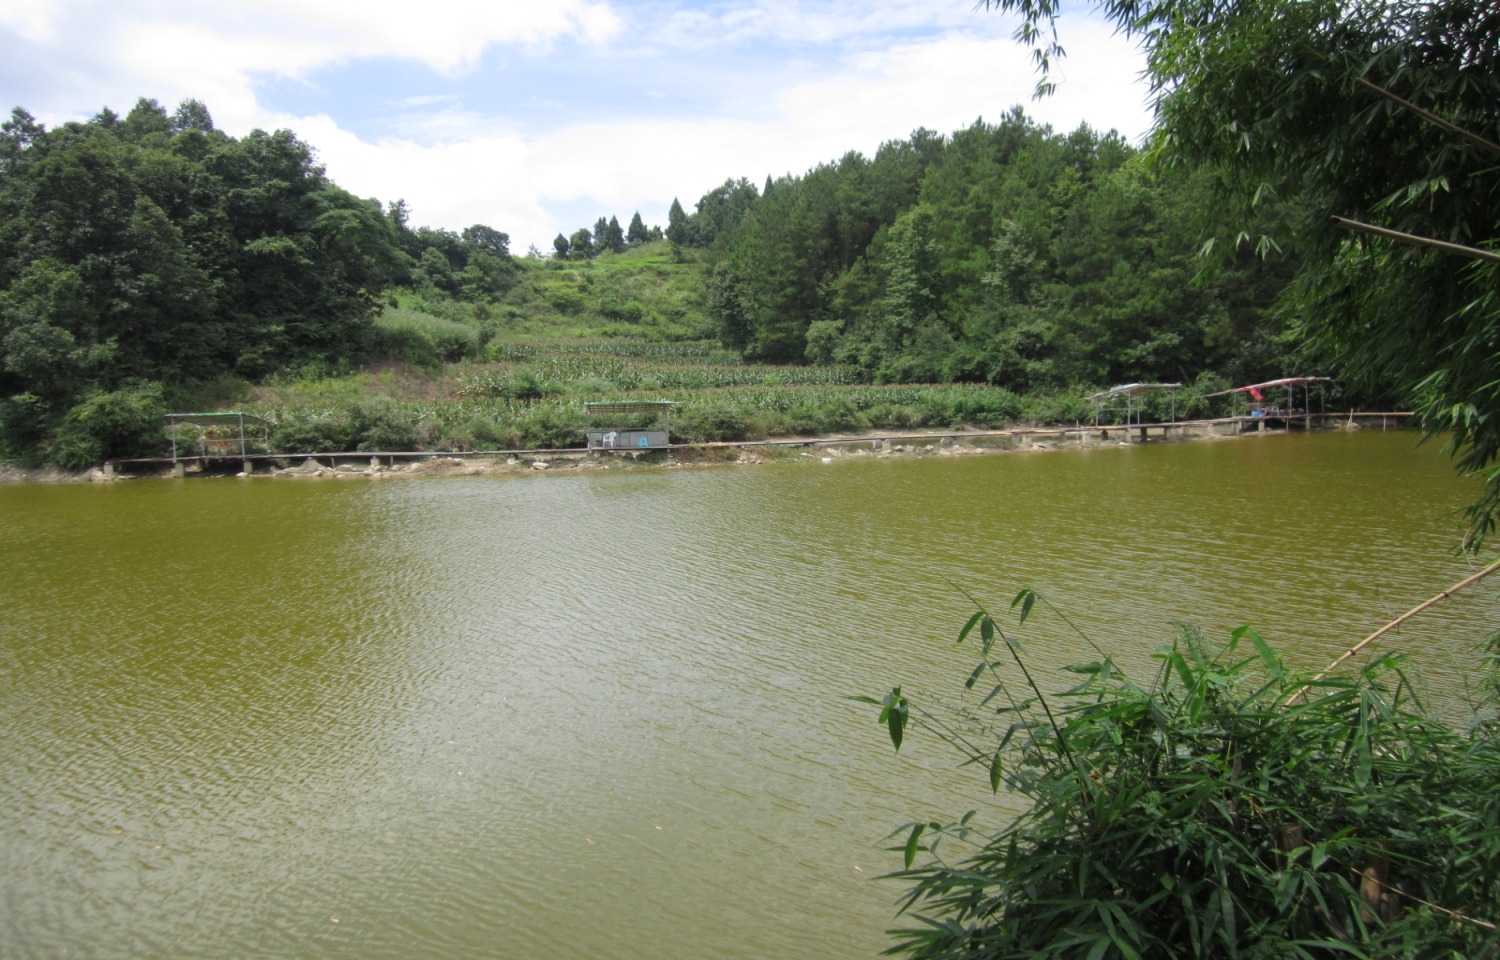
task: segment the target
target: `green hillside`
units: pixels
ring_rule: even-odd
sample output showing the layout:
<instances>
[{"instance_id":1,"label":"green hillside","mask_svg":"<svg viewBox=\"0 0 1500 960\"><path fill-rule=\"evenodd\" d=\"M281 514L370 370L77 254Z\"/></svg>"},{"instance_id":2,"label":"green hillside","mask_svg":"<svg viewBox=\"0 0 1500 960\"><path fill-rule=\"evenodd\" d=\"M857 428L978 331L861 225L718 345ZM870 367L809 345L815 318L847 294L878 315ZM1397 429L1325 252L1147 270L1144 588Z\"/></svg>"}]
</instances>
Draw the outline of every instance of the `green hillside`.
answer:
<instances>
[{"instance_id":1,"label":"green hillside","mask_svg":"<svg viewBox=\"0 0 1500 960\"><path fill-rule=\"evenodd\" d=\"M402 311L417 312L469 325L485 343L500 339L535 337L626 337L662 341L704 340L716 336L704 294L705 263L691 251L675 258L667 241L659 241L581 261L515 258L519 270L515 284L499 296L475 303L450 298L431 288L409 287L393 290L392 298ZM390 310L376 324L391 326Z\"/></svg>"}]
</instances>

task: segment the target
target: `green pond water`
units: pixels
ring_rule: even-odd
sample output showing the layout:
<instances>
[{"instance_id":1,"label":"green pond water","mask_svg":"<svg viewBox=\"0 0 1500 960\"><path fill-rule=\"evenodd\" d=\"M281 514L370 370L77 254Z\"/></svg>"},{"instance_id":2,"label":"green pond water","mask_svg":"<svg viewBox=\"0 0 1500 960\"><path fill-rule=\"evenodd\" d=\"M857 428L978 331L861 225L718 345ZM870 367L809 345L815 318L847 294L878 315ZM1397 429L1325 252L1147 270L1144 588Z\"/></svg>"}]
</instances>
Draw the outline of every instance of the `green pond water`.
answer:
<instances>
[{"instance_id":1,"label":"green pond water","mask_svg":"<svg viewBox=\"0 0 1500 960\"><path fill-rule=\"evenodd\" d=\"M842 698L890 688L957 694L973 660L952 641L968 610L948 579L1002 604L1022 583L1037 587L1123 662L1139 664L1186 619L1218 638L1247 621L1305 665L1318 665L1393 615L1463 577L1472 565L1452 555L1459 508L1477 491L1414 434L1366 432L1078 451L587 475L379 482L206 479L0 489L0 957L694 958L871 957L884 947L900 886L871 878L900 864L878 841L901 822L977 811L991 825L1012 810L934 738L917 731L897 758L869 709ZM1432 690L1458 690L1498 610L1494 591L1478 588L1406 627L1387 647L1413 650ZM1046 615L1020 633L1049 684L1087 649Z\"/></svg>"}]
</instances>

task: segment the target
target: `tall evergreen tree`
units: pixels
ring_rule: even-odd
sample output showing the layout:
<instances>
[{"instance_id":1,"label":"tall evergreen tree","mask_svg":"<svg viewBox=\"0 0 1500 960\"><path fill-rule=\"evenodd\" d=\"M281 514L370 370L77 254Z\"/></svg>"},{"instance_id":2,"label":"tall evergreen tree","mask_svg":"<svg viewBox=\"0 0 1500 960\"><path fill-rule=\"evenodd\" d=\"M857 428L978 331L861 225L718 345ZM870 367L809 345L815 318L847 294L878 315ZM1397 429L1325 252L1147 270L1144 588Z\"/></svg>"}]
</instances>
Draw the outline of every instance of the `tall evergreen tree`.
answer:
<instances>
[{"instance_id":1,"label":"tall evergreen tree","mask_svg":"<svg viewBox=\"0 0 1500 960\"><path fill-rule=\"evenodd\" d=\"M633 214L625 237L630 245L639 245L648 241L649 233L638 211Z\"/></svg>"},{"instance_id":2,"label":"tall evergreen tree","mask_svg":"<svg viewBox=\"0 0 1500 960\"><path fill-rule=\"evenodd\" d=\"M555 251L555 258L561 260L565 260L569 258L569 253L570 243L568 238L560 232L554 239L553 243Z\"/></svg>"},{"instance_id":3,"label":"tall evergreen tree","mask_svg":"<svg viewBox=\"0 0 1500 960\"><path fill-rule=\"evenodd\" d=\"M606 248L617 254L623 252L626 246L625 235L616 217L611 216L605 230L601 248Z\"/></svg>"},{"instance_id":4,"label":"tall evergreen tree","mask_svg":"<svg viewBox=\"0 0 1500 960\"><path fill-rule=\"evenodd\" d=\"M668 215L668 225L666 231L666 238L675 246L679 247L687 245L690 239L688 218L678 199L674 197Z\"/></svg>"}]
</instances>

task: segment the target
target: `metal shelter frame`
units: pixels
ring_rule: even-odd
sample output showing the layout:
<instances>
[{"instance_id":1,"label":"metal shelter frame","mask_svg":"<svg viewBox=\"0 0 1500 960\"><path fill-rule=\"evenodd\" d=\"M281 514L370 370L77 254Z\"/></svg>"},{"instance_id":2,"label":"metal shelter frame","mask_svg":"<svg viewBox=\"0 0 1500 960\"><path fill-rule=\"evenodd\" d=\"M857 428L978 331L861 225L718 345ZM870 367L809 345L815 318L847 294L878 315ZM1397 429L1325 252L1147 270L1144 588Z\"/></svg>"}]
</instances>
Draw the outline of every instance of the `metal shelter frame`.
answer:
<instances>
[{"instance_id":1,"label":"metal shelter frame","mask_svg":"<svg viewBox=\"0 0 1500 960\"><path fill-rule=\"evenodd\" d=\"M669 416L673 401L604 401L585 403L587 445L589 450L636 450L665 449L670 446ZM641 413L660 414L660 430L644 430L604 425L596 429L593 420L596 415L619 415Z\"/></svg>"},{"instance_id":2,"label":"metal shelter frame","mask_svg":"<svg viewBox=\"0 0 1500 960\"><path fill-rule=\"evenodd\" d=\"M165 425L171 435L173 462L179 460L178 441L178 430L185 425L194 427L197 431L193 444L199 457L209 456L209 445L230 446L230 451L218 455L233 456L233 445L237 443L239 457L244 458L248 453L248 443L253 441L263 444L269 453L269 421L240 412L222 412L217 413L170 413L165 416ZM237 427L237 435L225 438L211 438L206 436L205 429L212 427ZM248 437L246 433L247 423L252 429L259 428L259 437Z\"/></svg>"},{"instance_id":3,"label":"metal shelter frame","mask_svg":"<svg viewBox=\"0 0 1500 960\"><path fill-rule=\"evenodd\" d=\"M1101 414L1107 411L1126 411L1126 427L1134 425L1131 418L1133 414L1138 418L1143 407L1135 404L1136 398L1147 394L1170 391L1172 404L1171 422L1175 424L1175 392L1183 385L1179 383L1134 383L1114 387L1108 390L1085 397L1084 400L1094 405L1094 425L1099 427ZM1125 402L1123 406L1110 404L1123 398Z\"/></svg>"},{"instance_id":4,"label":"metal shelter frame","mask_svg":"<svg viewBox=\"0 0 1500 960\"><path fill-rule=\"evenodd\" d=\"M1228 395L1234 397L1234 407L1233 416L1239 416L1240 395L1246 395L1252 399L1249 416L1289 418L1296 416L1311 417L1310 388L1313 383L1320 384L1320 414L1326 412L1326 395L1321 384L1333 381L1328 377L1289 377L1261 383L1237 387L1205 395L1205 398ZM1287 389L1287 403L1284 411L1278 412L1273 405L1267 412L1262 391L1283 388ZM1296 413L1295 400L1295 389L1300 386L1304 390L1304 402L1301 415Z\"/></svg>"}]
</instances>

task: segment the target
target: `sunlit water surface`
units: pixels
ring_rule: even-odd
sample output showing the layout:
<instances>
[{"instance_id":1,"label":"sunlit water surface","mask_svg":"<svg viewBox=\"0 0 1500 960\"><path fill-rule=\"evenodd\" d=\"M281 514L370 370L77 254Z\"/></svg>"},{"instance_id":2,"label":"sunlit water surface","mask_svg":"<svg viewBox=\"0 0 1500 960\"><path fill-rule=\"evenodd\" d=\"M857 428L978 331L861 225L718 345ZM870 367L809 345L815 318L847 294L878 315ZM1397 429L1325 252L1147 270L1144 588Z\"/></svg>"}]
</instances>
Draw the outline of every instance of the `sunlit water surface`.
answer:
<instances>
[{"instance_id":1,"label":"sunlit water surface","mask_svg":"<svg viewBox=\"0 0 1500 960\"><path fill-rule=\"evenodd\" d=\"M896 758L869 710L842 698L902 684L931 694L957 691L973 660L951 642L968 609L948 580L998 603L1024 583L1040 588L1101 644L1137 665L1185 619L1218 637L1248 621L1305 665L1320 663L1390 616L1462 577L1471 566L1452 555L1459 508L1476 492L1412 434L1366 432L1074 452L588 475L394 482L201 479L0 490L0 957L870 957L883 948L899 886L872 877L899 864L877 841L900 822L977 810L991 824L1009 809L934 739L917 734ZM1404 629L1392 646L1416 650L1429 685L1456 690L1497 608L1492 591L1476 590ZM1085 657L1084 644L1047 618L1021 634L1043 672Z\"/></svg>"}]
</instances>

